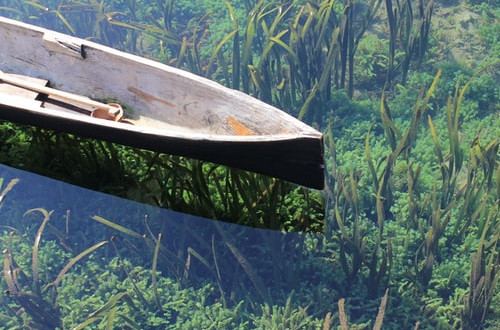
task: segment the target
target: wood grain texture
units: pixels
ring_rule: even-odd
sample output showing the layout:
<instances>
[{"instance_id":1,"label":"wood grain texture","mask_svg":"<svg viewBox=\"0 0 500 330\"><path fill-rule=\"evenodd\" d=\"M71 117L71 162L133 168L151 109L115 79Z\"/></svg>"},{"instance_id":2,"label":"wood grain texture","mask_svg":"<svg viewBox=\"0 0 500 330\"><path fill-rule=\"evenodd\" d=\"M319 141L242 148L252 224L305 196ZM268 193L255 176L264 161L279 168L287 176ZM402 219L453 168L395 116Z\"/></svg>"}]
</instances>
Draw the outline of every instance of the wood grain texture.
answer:
<instances>
[{"instance_id":1,"label":"wood grain texture","mask_svg":"<svg viewBox=\"0 0 500 330\"><path fill-rule=\"evenodd\" d=\"M126 119L134 125L92 118L77 112L38 107L34 104L14 104L0 96L0 117L6 119L84 135L148 149L202 159L282 178L296 183L321 189L324 183L323 144L322 134L282 111L250 96L188 72L87 41L0 17L0 44L10 46L0 48L0 71L48 80L51 87L88 97L96 101L117 102L124 107Z\"/></svg>"}]
</instances>

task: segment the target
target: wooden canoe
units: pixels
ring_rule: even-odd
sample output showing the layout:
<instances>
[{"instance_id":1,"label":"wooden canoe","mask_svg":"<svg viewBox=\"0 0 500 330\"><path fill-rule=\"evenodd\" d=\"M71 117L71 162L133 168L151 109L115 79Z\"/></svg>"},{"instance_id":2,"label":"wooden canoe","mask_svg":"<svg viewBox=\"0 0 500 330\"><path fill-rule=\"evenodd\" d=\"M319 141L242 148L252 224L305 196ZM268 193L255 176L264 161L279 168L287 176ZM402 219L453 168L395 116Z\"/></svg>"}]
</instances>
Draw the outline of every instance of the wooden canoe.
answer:
<instances>
[{"instance_id":1,"label":"wooden canoe","mask_svg":"<svg viewBox=\"0 0 500 330\"><path fill-rule=\"evenodd\" d=\"M13 20L0 17L0 119L48 128L166 153L201 159L272 176L321 190L324 184L323 138L321 133L282 111L241 92L227 88L212 81L188 72L91 42ZM119 103L123 111L123 118L106 118L96 115L101 109L92 102L104 101ZM74 98L50 94L53 89L79 95ZM20 81L25 81L28 86L15 85Z\"/></svg>"}]
</instances>

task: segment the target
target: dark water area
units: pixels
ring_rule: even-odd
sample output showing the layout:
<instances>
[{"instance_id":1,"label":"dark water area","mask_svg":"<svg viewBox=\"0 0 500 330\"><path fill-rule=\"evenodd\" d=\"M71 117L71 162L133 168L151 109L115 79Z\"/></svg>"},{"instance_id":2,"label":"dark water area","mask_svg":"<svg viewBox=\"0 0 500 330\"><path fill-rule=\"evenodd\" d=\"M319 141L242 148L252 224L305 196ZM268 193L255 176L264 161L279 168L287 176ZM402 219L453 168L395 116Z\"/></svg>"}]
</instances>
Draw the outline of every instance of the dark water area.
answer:
<instances>
[{"instance_id":1,"label":"dark water area","mask_svg":"<svg viewBox=\"0 0 500 330\"><path fill-rule=\"evenodd\" d=\"M147 228L142 228L146 220L154 234L158 234L155 229L161 228L163 247L174 255L187 253L185 251L176 251L183 246L197 251L212 244L211 239L219 249L224 244L232 245L246 259L253 261L251 266L256 270L256 274L265 286L265 292L277 293L279 287L288 292L294 291L293 287L286 288L288 278L295 278L295 282L306 283L315 275L299 272L305 267L301 263L299 250L303 245L307 235L298 233L283 233L279 231L252 228L189 215L132 201L83 188L35 174L6 166L0 164L0 178L3 178L4 185L14 179L20 180L2 201L3 225L13 226L20 221L25 221L26 226L33 226L22 216L27 210L41 208L52 212L50 223L59 228L63 228L68 218L68 237L78 248L84 248L83 242L91 245L103 240L126 235L91 219L96 216L107 219L126 228L147 236ZM225 269L221 269L227 283L243 282L250 284L243 274L234 271L239 262L235 259L224 260ZM206 260L212 260L211 255L203 255ZM200 271L200 275L213 275L206 272ZM275 272L276 277L271 276L270 270Z\"/></svg>"},{"instance_id":2,"label":"dark water area","mask_svg":"<svg viewBox=\"0 0 500 330\"><path fill-rule=\"evenodd\" d=\"M0 164L0 176L3 180L3 189L13 180L17 181L11 190L2 197L0 212L3 247L12 246L7 241L8 231L15 237L20 234L26 239L27 249L33 244L32 237L40 228L43 217L41 209L50 212L49 227L43 232L40 245L44 245L46 241L57 241L75 255L102 241L113 241L114 249L108 244L94 252L91 261L81 260L75 270L77 274L82 271L80 267L98 268L96 272L107 272L112 259L120 256L150 267L155 254L156 246L160 248L158 263L155 267L159 274L177 279L183 288L199 288L210 283L221 291L206 297L205 305L209 306L223 299L226 306L232 306L247 298L257 305L273 302L284 304L287 298L308 288L322 288L328 292L328 286L318 282L321 270L311 266L310 258L321 258L323 254L305 256L305 244L316 244L322 236L257 229L188 215L140 203L94 191ZM142 235L143 240L114 227L107 226L95 220L96 216L110 221ZM59 270L53 264L41 282L49 284ZM13 259L21 264L26 255L19 255L12 251L3 251L12 254ZM16 286L20 294L28 283L19 278ZM151 276L149 271L136 281L149 281ZM310 311L315 309L319 300L311 299ZM161 232L161 243L157 245L153 242ZM68 256L66 260L58 260L61 265L71 260ZM86 295L69 299L87 299ZM27 266L23 271L29 274L31 269ZM50 266L40 264L41 269ZM10 293L11 297L16 297L16 293Z\"/></svg>"}]
</instances>

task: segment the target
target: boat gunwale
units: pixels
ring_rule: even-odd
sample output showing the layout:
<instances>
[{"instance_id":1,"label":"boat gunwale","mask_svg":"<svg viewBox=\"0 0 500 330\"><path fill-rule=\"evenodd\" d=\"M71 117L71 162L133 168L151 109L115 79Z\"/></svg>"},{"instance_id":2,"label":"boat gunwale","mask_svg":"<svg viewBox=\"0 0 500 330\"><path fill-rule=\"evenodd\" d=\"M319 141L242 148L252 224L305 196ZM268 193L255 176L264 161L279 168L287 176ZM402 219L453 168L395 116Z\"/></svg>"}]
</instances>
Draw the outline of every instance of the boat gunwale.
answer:
<instances>
[{"instance_id":1,"label":"boat gunwale","mask_svg":"<svg viewBox=\"0 0 500 330\"><path fill-rule=\"evenodd\" d=\"M283 134L240 135L218 134L203 133L191 131L187 132L187 128L182 127L178 130L174 130L175 134L172 134L164 129L146 126L132 124L125 122L115 121L98 118L87 115L76 113L75 114L60 110L41 107L35 107L19 106L9 103L4 100L0 100L0 109L16 109L16 111L25 112L24 116L35 115L54 119L59 118L63 120L107 127L111 129L124 130L141 134L148 134L158 136L162 136L170 138L181 138L193 140L205 140L227 142L233 141L238 142L250 142L280 141L304 138L309 138L317 140L318 136L314 134L308 134L308 132L303 132ZM2 117L0 112L0 118Z\"/></svg>"},{"instance_id":2,"label":"boat gunwale","mask_svg":"<svg viewBox=\"0 0 500 330\"><path fill-rule=\"evenodd\" d=\"M241 91L224 86L217 82L205 77L190 72L183 69L174 67L160 62L123 51L91 41L74 36L67 35L59 32L0 16L0 26L4 23L10 26L15 26L35 32L40 33L43 40L48 41L64 42L80 44L82 48L82 52L90 52L94 50L99 51L114 56L118 59L130 61L131 67L144 66L171 76L176 76L187 81L194 81L202 87L206 87L222 96L228 95L230 99L237 99L239 102L251 104L254 109L262 108L271 111L275 114L288 125L301 134L306 133L312 136L316 135L320 139L323 134L290 114ZM188 129L195 129L190 127L171 124L172 126L176 126ZM115 98L119 98L124 95L109 95L109 97ZM257 134L254 136L271 136L274 134ZM51 77L47 77L37 76L36 78L48 79L52 81ZM66 90L69 92L81 94L72 90ZM228 134L227 136L240 136ZM17 73L8 71L5 73ZM91 94L86 96L93 97Z\"/></svg>"},{"instance_id":3,"label":"boat gunwale","mask_svg":"<svg viewBox=\"0 0 500 330\"><path fill-rule=\"evenodd\" d=\"M0 118L23 124L27 124L146 149L200 159L277 177L316 189L324 189L324 151L323 134L284 111L240 91L226 87L205 77L146 58L111 48L94 42L0 16L0 29L6 26L13 32L16 28L32 39L42 39L41 45L45 51L52 51L42 41L48 41L50 47L56 47L55 52L61 51L61 56L71 56L85 60L85 51L90 55L89 66L99 58L92 59L93 55L102 56L99 52L116 57L115 65L124 65L135 70L132 74L143 68L156 75L156 79L179 77L170 83L181 84L176 90L192 85L201 88L206 88L215 96L223 100L211 99L208 106L216 107L221 106L222 115L233 116L232 110L242 107L249 110L243 112L236 110L236 119L250 120L256 116L260 119L253 124L274 123L261 129L265 132L284 127L291 127L291 133L282 133L245 135L196 132L197 127L184 126L159 118L154 119L166 122L169 127L179 127L178 131L164 128L116 122L61 110L44 108L39 104L27 102L22 106L0 100ZM44 65L41 61L34 63L35 67L19 72L11 72L30 60L29 52L24 49L27 58L18 57L15 63L4 62L16 56L5 53L0 58L0 69L4 70L3 65L7 66L6 72L31 76L28 71L35 71L33 78L51 79L42 76L55 74L49 69L53 64L42 67L36 71L36 65ZM81 85L66 89L56 81L54 86L73 93L84 95L99 100L102 95L94 95L97 85L89 88L90 94L77 90ZM117 97L124 106L130 106L135 109L133 102L128 105L126 88L121 92L106 97ZM82 47L81 54L72 49L66 49L53 42L74 42ZM140 111L134 115L155 115L155 108L145 109L139 106ZM196 100L204 91L196 90L192 99ZM183 119L188 121L194 117L187 116ZM163 73L155 74L155 70L159 70ZM196 124L207 124L204 120ZM105 89L109 92L118 90ZM232 100L239 101L235 105ZM141 86L138 81L136 86Z\"/></svg>"}]
</instances>

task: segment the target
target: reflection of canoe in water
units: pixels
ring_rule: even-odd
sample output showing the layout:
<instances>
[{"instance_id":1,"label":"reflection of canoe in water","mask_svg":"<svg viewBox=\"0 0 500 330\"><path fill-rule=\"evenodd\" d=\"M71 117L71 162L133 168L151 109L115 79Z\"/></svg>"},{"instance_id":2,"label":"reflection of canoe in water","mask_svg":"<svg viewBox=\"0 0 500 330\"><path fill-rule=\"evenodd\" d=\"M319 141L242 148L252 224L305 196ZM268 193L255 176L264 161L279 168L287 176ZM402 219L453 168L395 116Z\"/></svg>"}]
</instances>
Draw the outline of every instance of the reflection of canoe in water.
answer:
<instances>
[{"instance_id":1,"label":"reflection of canoe in water","mask_svg":"<svg viewBox=\"0 0 500 330\"><path fill-rule=\"evenodd\" d=\"M87 41L0 17L0 106L0 118L107 140L142 148L206 160L273 176L315 188L322 188L324 183L322 134L280 110L238 91L226 88L214 82L175 68L125 53ZM121 104L115 109L94 100L108 100ZM45 86L87 97L75 96L53 92ZM123 120L120 112L123 107Z\"/></svg>"}]
</instances>

